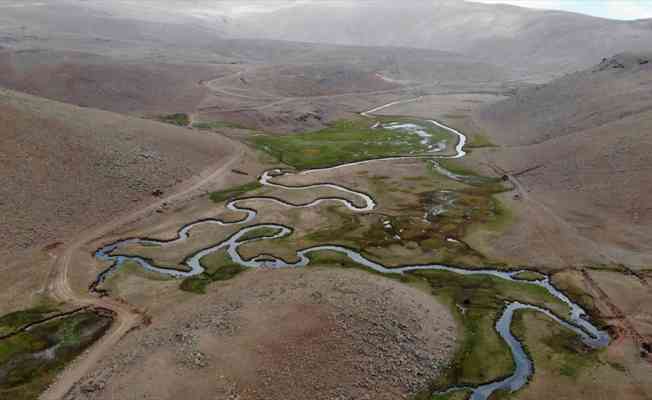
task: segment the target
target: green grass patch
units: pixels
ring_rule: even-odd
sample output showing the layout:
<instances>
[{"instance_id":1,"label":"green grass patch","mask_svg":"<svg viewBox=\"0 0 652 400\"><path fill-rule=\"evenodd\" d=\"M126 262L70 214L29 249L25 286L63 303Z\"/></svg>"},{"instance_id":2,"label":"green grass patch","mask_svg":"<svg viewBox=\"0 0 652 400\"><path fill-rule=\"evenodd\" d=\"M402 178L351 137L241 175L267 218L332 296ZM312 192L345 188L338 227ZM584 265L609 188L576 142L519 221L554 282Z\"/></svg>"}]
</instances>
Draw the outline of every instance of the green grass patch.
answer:
<instances>
[{"instance_id":1,"label":"green grass patch","mask_svg":"<svg viewBox=\"0 0 652 400\"><path fill-rule=\"evenodd\" d=\"M36 326L28 332L23 332L4 340L0 340L0 398L14 399L19 400L36 399L54 379L56 374L100 337L109 329L112 319L108 316L91 311L84 311L42 324Z\"/></svg>"},{"instance_id":2,"label":"green grass patch","mask_svg":"<svg viewBox=\"0 0 652 400\"><path fill-rule=\"evenodd\" d=\"M513 213L510 209L505 206L505 204L495 197L492 197L493 208L492 209L492 213L487 220L483 221L482 225L477 226L478 229L482 229L487 231L500 232L505 230L507 226L511 224L514 219Z\"/></svg>"},{"instance_id":3,"label":"green grass patch","mask_svg":"<svg viewBox=\"0 0 652 400\"><path fill-rule=\"evenodd\" d=\"M197 294L205 294L208 286L214 282L230 280L247 269L233 262L223 250L209 255L202 258L200 262L206 270L200 275L184 279L180 286L181 290Z\"/></svg>"},{"instance_id":4,"label":"green grass patch","mask_svg":"<svg viewBox=\"0 0 652 400\"><path fill-rule=\"evenodd\" d=\"M448 393L437 393L433 394L431 390L427 389L423 391L412 397L412 400L468 400L472 392L467 389L462 389L458 390Z\"/></svg>"},{"instance_id":5,"label":"green grass patch","mask_svg":"<svg viewBox=\"0 0 652 400\"><path fill-rule=\"evenodd\" d=\"M47 348L47 341L27 333L21 333L6 339L0 341L0 365L4 365L13 357L18 354L40 351Z\"/></svg>"},{"instance_id":6,"label":"green grass patch","mask_svg":"<svg viewBox=\"0 0 652 400\"><path fill-rule=\"evenodd\" d=\"M474 171L463 165L458 161L447 159L441 159L436 161L443 167L449 171L455 174L468 176L479 177L483 177L476 173ZM488 180L492 178L484 177Z\"/></svg>"},{"instance_id":7,"label":"green grass patch","mask_svg":"<svg viewBox=\"0 0 652 400\"><path fill-rule=\"evenodd\" d=\"M428 150L428 146L421 143L421 138L415 134L384 129L371 129L367 119L357 121L340 121L325 129L315 132L284 136L264 135L258 135L250 139L253 145L257 148L275 157L280 161L299 169L306 169L333 166L342 163L402 155L409 155L422 154ZM452 140L450 133L442 129L427 127L428 131L434 136L430 140L434 143L447 139ZM420 123L426 128L427 123Z\"/></svg>"},{"instance_id":8,"label":"green grass patch","mask_svg":"<svg viewBox=\"0 0 652 400\"><path fill-rule=\"evenodd\" d=\"M201 122L193 123L192 127L201 130L217 130L226 128L241 129L248 129L241 125L224 121L212 121L210 122Z\"/></svg>"},{"instance_id":9,"label":"green grass patch","mask_svg":"<svg viewBox=\"0 0 652 400\"><path fill-rule=\"evenodd\" d=\"M514 367L509 349L495 330L495 323L501 314L506 302L517 300L525 303L538 304L549 308L562 315L566 315L567 307L540 287L525 283L516 283L489 276L465 276L443 271L422 271L411 274L426 280L429 284L433 294L452 310L460 325L460 345L452 364L434 385L434 393L455 385L478 385L510 375Z\"/></svg>"},{"instance_id":10,"label":"green grass patch","mask_svg":"<svg viewBox=\"0 0 652 400\"><path fill-rule=\"evenodd\" d=\"M588 348L575 333L558 325L546 317L536 312L527 310L516 313L513 320L512 330L515 336L524 341L524 345L537 367L551 372L574 381L579 377L582 372L602 363L599 357L600 352ZM528 332L531 330L538 332L550 332L538 341L528 340Z\"/></svg>"},{"instance_id":11,"label":"green grass patch","mask_svg":"<svg viewBox=\"0 0 652 400\"><path fill-rule=\"evenodd\" d=\"M542 274L534 271L524 271L519 273L514 277L517 279L527 281L536 281L544 279L546 277Z\"/></svg>"},{"instance_id":12,"label":"green grass patch","mask_svg":"<svg viewBox=\"0 0 652 400\"><path fill-rule=\"evenodd\" d=\"M312 232L300 239L308 241L312 244L338 244L356 248L364 254L372 256L374 249L396 245L404 247L419 246L423 255L427 253L429 262L471 266L476 265L489 265L504 266L498 261L489 259L480 252L465 243L446 240L451 237L462 240L471 232L477 229L500 231L510 221L509 214L496 197L492 195L494 190L467 186L458 183L444 180L442 184L444 191L438 190L419 193L417 201L398 205L401 216L375 219L354 214L339 206L332 205L324 209L328 216L329 225L320 230ZM382 179L372 179L372 193L383 193L392 188ZM391 227L383 225L385 219L390 219ZM435 210L444 208L445 212L435 215ZM423 214L428 214L428 221L424 223Z\"/></svg>"},{"instance_id":13,"label":"green grass patch","mask_svg":"<svg viewBox=\"0 0 652 400\"><path fill-rule=\"evenodd\" d=\"M338 205L329 205L325 208L331 219L328 227L312 233L306 236L305 239L316 243L330 243L337 239L347 238L360 227L359 217Z\"/></svg>"},{"instance_id":14,"label":"green grass patch","mask_svg":"<svg viewBox=\"0 0 652 400\"><path fill-rule=\"evenodd\" d=\"M417 242L424 251L435 251L436 257L433 261L449 264L472 266L476 264L502 266L499 261L489 259L479 250L464 242L470 234L479 231L501 232L511 221L511 214L496 197L492 188L468 188L446 191L435 191L420 193L420 201L423 212L427 213L430 224L425 227L412 221L399 219L396 228L401 230L401 239ZM452 242L447 238L453 238L462 241Z\"/></svg>"},{"instance_id":15,"label":"green grass patch","mask_svg":"<svg viewBox=\"0 0 652 400\"><path fill-rule=\"evenodd\" d=\"M236 198L243 195L248 192L261 188L261 184L257 181L255 181L232 188L220 191L213 192L209 195L211 200L216 203L219 203Z\"/></svg>"},{"instance_id":16,"label":"green grass patch","mask_svg":"<svg viewBox=\"0 0 652 400\"><path fill-rule=\"evenodd\" d=\"M560 361L557 367L560 375L576 379L582 371L589 368L593 365L600 362L597 356L597 352L589 352L575 333L568 330L561 330L550 335L544 340L544 344L550 349L551 353L559 355Z\"/></svg>"},{"instance_id":17,"label":"green grass patch","mask_svg":"<svg viewBox=\"0 0 652 400\"><path fill-rule=\"evenodd\" d=\"M29 324L45 319L50 314L56 311L56 308L49 306L40 306L29 309L18 311L0 317L0 336L4 336L12 333Z\"/></svg>"},{"instance_id":18,"label":"green grass patch","mask_svg":"<svg viewBox=\"0 0 652 400\"><path fill-rule=\"evenodd\" d=\"M184 113L177 113L161 116L158 119L162 122L178 126L186 126L190 124L190 119L188 115Z\"/></svg>"},{"instance_id":19,"label":"green grass patch","mask_svg":"<svg viewBox=\"0 0 652 400\"><path fill-rule=\"evenodd\" d=\"M458 161L453 160L441 159L435 163L431 163L431 170L436 174L440 174L461 183L476 187L482 187L483 191L498 193L511 189L505 185L501 178L483 176L476 173L463 165ZM444 172L448 170L448 174Z\"/></svg>"},{"instance_id":20,"label":"green grass patch","mask_svg":"<svg viewBox=\"0 0 652 400\"><path fill-rule=\"evenodd\" d=\"M436 394L431 396L420 398L418 397L414 400L467 400L471 393L471 391L467 390L460 390L451 393L441 394Z\"/></svg>"},{"instance_id":21,"label":"green grass patch","mask_svg":"<svg viewBox=\"0 0 652 400\"><path fill-rule=\"evenodd\" d=\"M468 148L480 148L499 147L493 143L486 135L480 134L474 134L467 143L466 146Z\"/></svg>"},{"instance_id":22,"label":"green grass patch","mask_svg":"<svg viewBox=\"0 0 652 400\"><path fill-rule=\"evenodd\" d=\"M280 230L279 228L261 227L254 230L249 231L238 240L238 242L243 242L254 239L258 238L269 237L276 235Z\"/></svg>"}]
</instances>

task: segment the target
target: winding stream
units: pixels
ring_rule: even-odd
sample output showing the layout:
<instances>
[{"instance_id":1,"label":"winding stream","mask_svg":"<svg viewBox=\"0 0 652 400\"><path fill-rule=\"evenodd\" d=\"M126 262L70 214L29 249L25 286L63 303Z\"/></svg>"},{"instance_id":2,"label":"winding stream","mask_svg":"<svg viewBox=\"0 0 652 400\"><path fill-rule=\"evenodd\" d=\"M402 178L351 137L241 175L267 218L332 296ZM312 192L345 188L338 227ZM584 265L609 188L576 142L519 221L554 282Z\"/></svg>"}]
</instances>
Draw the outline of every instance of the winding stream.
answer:
<instances>
[{"instance_id":1,"label":"winding stream","mask_svg":"<svg viewBox=\"0 0 652 400\"><path fill-rule=\"evenodd\" d=\"M368 259L355 250L336 245L322 245L304 249L296 252L297 262L291 263L270 255L262 255L249 259L243 258L238 251L238 247L251 242L284 238L294 233L292 228L277 224L252 225L244 228L218 244L199 251L184 260L184 268L158 266L143 257L116 254L121 246L133 244L156 246L167 246L188 240L190 230L200 225L211 224L223 226L248 224L256 219L258 211L238 205L246 200L267 201L291 208L306 208L316 206L323 202L339 202L353 212L367 212L376 208L376 202L370 195L331 183L323 183L301 186L288 186L272 182L275 178L292 174L278 169L263 172L259 179L260 185L295 191L329 187L360 199L361 203L357 204L347 199L338 197L320 198L306 204L293 204L279 199L267 197L255 197L232 200L226 204L227 209L246 214L240 221L228 222L217 219L205 219L183 226L173 240L161 240L134 238L117 241L98 249L94 255L98 260L112 262L111 266L100 274L90 289L94 290L125 263L130 261L136 263L146 270L176 278L184 278L199 275L205 270L200 261L203 257L224 249L234 262L248 268L300 268L310 264L309 254L320 252L333 252L346 256L355 263L383 274L404 274L419 271L444 271L466 276L477 275L490 276L507 281L542 287L551 295L568 306L568 316L561 317L542 307L516 302L507 303L495 326L496 330L510 348L515 366L513 374L507 378L475 387L454 387L446 391L471 390L471 400L485 400L498 390L516 391L524 386L533 374L533 364L519 341L510 333L513 315L519 310L530 310L542 313L559 324L573 331L589 346L597 348L606 346L609 342L609 334L600 330L590 322L584 309L551 284L549 275L534 281L518 279L517 275L524 271L512 271L508 272L490 269L467 269L435 264L417 265L407 265L397 268L389 268L377 262ZM308 174L382 161L421 158L462 158L465 154L466 135L433 119L428 121L458 137L454 155L389 157L384 159L353 162L331 167L303 171L296 174ZM243 240L248 233L265 228L274 230L275 234ZM419 100L414 99L401 102L395 102L373 109L361 114L368 117L375 112L394 105Z\"/></svg>"}]
</instances>

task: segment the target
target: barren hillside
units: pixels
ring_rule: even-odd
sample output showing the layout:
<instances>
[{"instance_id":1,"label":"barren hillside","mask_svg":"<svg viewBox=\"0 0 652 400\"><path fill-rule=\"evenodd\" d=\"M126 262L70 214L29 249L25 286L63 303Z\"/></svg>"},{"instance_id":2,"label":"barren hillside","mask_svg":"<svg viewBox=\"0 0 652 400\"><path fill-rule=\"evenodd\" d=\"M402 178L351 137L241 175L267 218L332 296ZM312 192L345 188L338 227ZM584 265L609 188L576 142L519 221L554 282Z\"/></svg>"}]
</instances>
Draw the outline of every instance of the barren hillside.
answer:
<instances>
[{"instance_id":1,"label":"barren hillside","mask_svg":"<svg viewBox=\"0 0 652 400\"><path fill-rule=\"evenodd\" d=\"M486 125L503 145L526 145L538 143L588 129L595 128L630 116L634 116L652 110L652 54L625 53L604 60L599 64L587 70L571 74L547 84L521 90L511 99L488 107L481 112L481 116Z\"/></svg>"},{"instance_id":2,"label":"barren hillside","mask_svg":"<svg viewBox=\"0 0 652 400\"><path fill-rule=\"evenodd\" d=\"M487 156L493 163L513 172L535 169L517 177L534 199L540 200L549 211L557 216L582 238L587 238L597 246L587 249L587 259L605 264L618 263L641 267L649 266L652 259L650 240L652 221L651 194L652 137L649 130L652 124L652 57L648 54L626 53L604 60L593 68L554 81L546 85L520 91L514 98L489 106L476 114L476 123L484 129L494 143L501 146ZM514 251L536 252L536 246L524 239L525 248ZM563 234L552 232L553 240L565 241ZM557 249L577 244L567 241Z\"/></svg>"},{"instance_id":3,"label":"barren hillside","mask_svg":"<svg viewBox=\"0 0 652 400\"><path fill-rule=\"evenodd\" d=\"M14 48L26 46L89 52L103 50L103 55L147 58L155 61L168 60L200 62L240 62L246 59L272 58L290 60L311 52L316 46L291 46L280 51L272 40L369 47L402 47L455 52L516 72L518 77L540 80L590 66L597 56L609 56L622 51L645 51L652 40L652 24L650 20L618 21L559 11L546 11L496 4L483 4L460 0L412 0L397 7L397 3L389 0L358 1L300 1L248 2L193 0L75 2L66 0L49 0L14 8L7 0L0 16L0 46ZM252 41L233 41L233 39L265 39L257 45Z\"/></svg>"},{"instance_id":4,"label":"barren hillside","mask_svg":"<svg viewBox=\"0 0 652 400\"><path fill-rule=\"evenodd\" d=\"M106 112L75 107L3 89L0 93L0 126L3 133L0 146L2 169L2 176L0 212L3 220L1 238L7 251L47 244L58 240L65 241L66 236L85 226L93 225L113 214L127 209L135 202L152 198L152 193L158 190L163 191L219 162L235 150L232 143L218 136L200 134L192 131L154 122L126 117Z\"/></svg>"},{"instance_id":5,"label":"barren hillside","mask_svg":"<svg viewBox=\"0 0 652 400\"><path fill-rule=\"evenodd\" d=\"M80 2L49 0L42 3L29 3L17 8L7 1L0 2L0 86L59 101L122 113L145 115L182 112L190 113L204 106L203 100L209 92L206 82L241 72L247 72L247 81L229 80L229 88L238 90L217 93L209 104L211 111L238 110L264 106L268 102L292 97L332 95L393 89L400 85L479 84L502 82L512 79L510 68L498 67L475 57L431 49L366 47L300 43L259 38L239 39L227 36L220 27L225 24L233 26L227 17L195 15L195 7L183 2ZM304 102L291 108L332 115L331 104L313 106ZM234 121L265 119L276 120L277 115L238 115L233 116ZM219 4L201 3L215 11ZM288 110L283 109L275 114L282 115Z\"/></svg>"},{"instance_id":6,"label":"barren hillside","mask_svg":"<svg viewBox=\"0 0 652 400\"><path fill-rule=\"evenodd\" d=\"M228 66L216 66L204 64L183 64L153 63L121 60L92 54L67 51L58 52L37 50L0 51L0 86L72 104L122 113L153 114L154 115L179 112L191 112L201 101L208 91L199 83L203 80L215 79L231 72Z\"/></svg>"},{"instance_id":7,"label":"barren hillside","mask_svg":"<svg viewBox=\"0 0 652 400\"><path fill-rule=\"evenodd\" d=\"M412 1L398 9L395 1L377 0L368 2L330 2L322 1L304 2L272 12L254 14L235 19L228 29L230 35L335 44L371 46L400 46L453 51L509 67L529 75L539 73L556 74L589 66L598 54L606 56L625 50L646 50L652 40L652 27L650 21L621 22L558 11L542 11L504 5L474 3L460 0Z\"/></svg>"}]
</instances>

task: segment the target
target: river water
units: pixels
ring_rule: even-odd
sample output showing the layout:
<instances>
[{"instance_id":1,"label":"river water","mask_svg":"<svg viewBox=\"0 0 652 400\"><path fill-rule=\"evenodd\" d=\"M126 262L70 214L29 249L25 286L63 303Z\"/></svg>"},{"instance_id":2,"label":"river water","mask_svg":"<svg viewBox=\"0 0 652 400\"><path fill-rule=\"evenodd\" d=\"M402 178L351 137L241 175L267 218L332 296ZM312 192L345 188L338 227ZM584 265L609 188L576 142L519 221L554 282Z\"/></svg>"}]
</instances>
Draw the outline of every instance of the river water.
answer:
<instances>
[{"instance_id":1,"label":"river water","mask_svg":"<svg viewBox=\"0 0 652 400\"><path fill-rule=\"evenodd\" d=\"M510 332L514 314L519 311L528 310L542 313L552 320L576 333L586 345L596 348L603 347L609 343L609 336L590 322L584 309L555 287L545 275L540 280L530 281L516 278L521 271L502 271L491 269L468 269L435 264L425 265L407 265L397 268L390 268L366 258L357 251L340 246L326 245L311 247L297 252L298 262L292 263L267 255L244 260L237 249L246 243L283 238L292 234L292 228L276 224L253 225L244 228L218 244L202 250L192 255L184 261L184 268L158 266L143 257L117 254L122 246L133 244L161 246L170 246L187 240L191 229L203 224L228 225L244 225L253 222L257 216L257 211L238 205L243 201L237 199L227 203L226 207L230 210L244 213L245 217L235 222L227 222L216 219L205 219L185 225L179 230L175 239L167 241L133 238L117 241L101 248L94 254L98 260L112 262L111 266L99 275L92 288L96 288L128 261L135 262L146 270L177 278L186 278L201 274L205 270L200 262L202 258L218 251L225 250L234 262L248 268L301 268L310 264L309 254L320 252L334 252L345 256L362 266L383 274L406 274L417 271L444 271L461 275L490 276L503 280L542 287L551 295L568 306L568 316L557 316L547 309L534 305L517 302L507 302L494 327L511 351L515 367L513 374L504 379L473 387L466 386L449 388L447 392L458 390L471 390L471 400L485 400L498 390L516 391L522 388L532 376L534 367L523 346ZM338 185L327 183L293 187L273 182L275 178L292 173L275 169L263 173L259 179L261 185L290 190L309 190L319 188L330 188L352 195L360 200L359 205L344 198L321 198L305 204L291 204L279 199L263 197L246 199L273 202L289 208L304 208L313 207L325 202L339 202L353 212L367 212L376 208L376 202L370 195ZM426 122L446 130L458 138L454 154L450 156L428 156L428 158L462 158L465 154L466 135L433 119ZM409 156L354 162L332 167L303 171L297 174L309 174L370 163L413 158L425 158L421 156ZM267 236L243 240L248 233L262 229L271 229L274 233ZM394 102L361 114L369 117L375 112L401 102ZM415 128L410 126L407 134L412 134Z\"/></svg>"}]
</instances>

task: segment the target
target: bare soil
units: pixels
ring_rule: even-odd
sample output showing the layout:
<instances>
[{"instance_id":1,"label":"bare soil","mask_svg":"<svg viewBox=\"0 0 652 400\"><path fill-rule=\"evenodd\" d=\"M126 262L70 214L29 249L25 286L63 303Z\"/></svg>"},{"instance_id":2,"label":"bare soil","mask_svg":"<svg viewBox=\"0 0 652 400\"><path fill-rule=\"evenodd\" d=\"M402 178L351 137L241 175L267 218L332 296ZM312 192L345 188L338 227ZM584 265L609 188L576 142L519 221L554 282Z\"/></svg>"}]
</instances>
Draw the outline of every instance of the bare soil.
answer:
<instances>
[{"instance_id":1,"label":"bare soil","mask_svg":"<svg viewBox=\"0 0 652 400\"><path fill-rule=\"evenodd\" d=\"M123 60L88 53L69 51L55 51L42 49L29 51L0 51L0 86L38 96L81 106L101 109L125 114L155 116L180 112L192 112L200 103L209 91L200 83L230 73L233 67L228 65L188 64L156 62L149 62L142 60Z\"/></svg>"},{"instance_id":2,"label":"bare soil","mask_svg":"<svg viewBox=\"0 0 652 400\"><path fill-rule=\"evenodd\" d=\"M521 91L513 98L482 109L474 114L474 119L492 141L500 147L472 155L477 165L491 166L497 174L510 173L520 188L520 201L513 201L514 207L521 210L522 221L505 240L496 244L500 249L524 263L536 259L547 265L561 267L586 263L616 266L621 263L631 268L648 268L652 263L652 249L649 238L652 233L652 210L649 206L652 183L649 172L652 150L648 128L652 122L652 98L649 94L651 71L650 54L623 54L604 61L590 69L552 82L544 86ZM542 247L549 256L540 258Z\"/></svg>"},{"instance_id":3,"label":"bare soil","mask_svg":"<svg viewBox=\"0 0 652 400\"><path fill-rule=\"evenodd\" d=\"M46 245L55 240L65 241L65 234L77 227L96 222L136 202L153 198L153 192L160 189L164 192L183 180L189 178L234 150L236 145L229 140L213 135L206 135L161 124L99 111L87 110L9 91L1 91L2 107L0 111L0 124L3 128L2 159L4 173L2 191L3 232L0 239L12 249Z\"/></svg>"},{"instance_id":4,"label":"bare soil","mask_svg":"<svg viewBox=\"0 0 652 400\"><path fill-rule=\"evenodd\" d=\"M113 215L157 200L155 191L169 192L181 182L190 179L237 151L238 144L222 137L204 134L149 121L121 116L107 112L84 109L10 91L1 90L0 123L3 131L1 161L2 200L0 209L3 221L0 238L4 244L1 253L5 262L2 268L9 290L2 291L0 308L25 307L42 295L53 256L70 241L70 235L108 219Z\"/></svg>"},{"instance_id":5,"label":"bare soil","mask_svg":"<svg viewBox=\"0 0 652 400\"><path fill-rule=\"evenodd\" d=\"M312 268L306 270L250 271L231 281L216 286L206 296L192 297L155 317L152 325L125 338L99 367L76 386L66 399L153 398L163 399L185 397L200 399L227 398L252 399L358 399L371 398L390 399L403 398L425 387L449 361L455 346L455 324L448 311L428 294L395 281L361 271Z\"/></svg>"}]
</instances>

